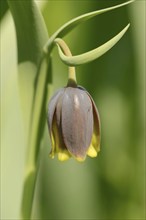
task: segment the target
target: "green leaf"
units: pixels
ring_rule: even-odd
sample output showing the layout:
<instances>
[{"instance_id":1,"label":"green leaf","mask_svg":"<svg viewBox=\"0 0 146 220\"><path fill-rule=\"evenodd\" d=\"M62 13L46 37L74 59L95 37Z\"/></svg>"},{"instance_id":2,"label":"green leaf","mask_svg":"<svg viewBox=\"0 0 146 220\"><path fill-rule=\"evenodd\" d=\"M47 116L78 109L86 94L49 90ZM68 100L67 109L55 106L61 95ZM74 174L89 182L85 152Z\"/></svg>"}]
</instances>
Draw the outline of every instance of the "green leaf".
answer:
<instances>
[{"instance_id":1,"label":"green leaf","mask_svg":"<svg viewBox=\"0 0 146 220\"><path fill-rule=\"evenodd\" d=\"M25 61L27 62L23 62L18 65L18 76L19 92L19 96L21 103L22 114L23 118L24 136L25 140L28 140L28 138L30 134L30 126L32 110L34 93L34 86L36 75L37 70L37 66L33 63L29 61Z\"/></svg>"},{"instance_id":2,"label":"green leaf","mask_svg":"<svg viewBox=\"0 0 146 220\"><path fill-rule=\"evenodd\" d=\"M41 142L44 130L44 127L46 119L46 100L48 97L48 90L50 81L51 69L51 60L50 58L47 62L47 59L42 59L40 65L38 69L38 78L37 82L35 95L34 99L33 112L31 121L31 125L29 143L29 153L27 159L27 164L25 173L24 186L23 197L22 197L21 218L23 219L31 219L31 212L32 208L35 185L38 172L40 155L40 150Z\"/></svg>"},{"instance_id":3,"label":"green leaf","mask_svg":"<svg viewBox=\"0 0 146 220\"><path fill-rule=\"evenodd\" d=\"M0 23L3 17L7 11L8 10L8 6L7 1L1 1L0 4Z\"/></svg>"},{"instance_id":4,"label":"green leaf","mask_svg":"<svg viewBox=\"0 0 146 220\"><path fill-rule=\"evenodd\" d=\"M35 90L35 82L37 75L37 68L42 55L42 49L45 43L48 39L48 35L46 27L42 16L36 4L33 0L29 1L13 0L14 1L8 0L9 7L13 17L16 30L17 41L18 55L18 64L19 62L18 69L19 74L18 76L18 80L20 92L20 97L24 122L25 137L27 138L29 133L30 119L32 113L31 111L33 107L33 98Z\"/></svg>"},{"instance_id":5,"label":"green leaf","mask_svg":"<svg viewBox=\"0 0 146 220\"><path fill-rule=\"evenodd\" d=\"M72 56L66 56L62 51L59 42L59 38L55 39L56 44L57 43L59 54L61 59L66 65L71 66L75 66L90 62L96 59L101 56L109 50L120 40L127 30L129 28L130 24L128 24L123 30L114 37L104 44L88 52L84 53L80 55Z\"/></svg>"},{"instance_id":6,"label":"green leaf","mask_svg":"<svg viewBox=\"0 0 146 220\"><path fill-rule=\"evenodd\" d=\"M44 50L47 54L47 51L51 49L53 45L52 45L55 39L55 38L60 37L60 38L64 36L73 29L77 26L83 22L88 20L92 18L93 17L106 12L116 9L131 3L135 1L133 0L126 2L115 6L99 10L84 14L80 16L73 19L66 23L57 30L49 39L47 43L44 48Z\"/></svg>"},{"instance_id":7,"label":"green leaf","mask_svg":"<svg viewBox=\"0 0 146 220\"><path fill-rule=\"evenodd\" d=\"M16 29L18 52L18 61L19 65L18 68L19 72L18 81L19 85L23 112L24 114L24 120L26 131L26 135L28 146L28 150L27 161L25 169L24 189L23 190L21 212L21 217L24 219L30 219L33 202L34 192L39 163L40 148L42 137L43 130L45 123L46 102L48 81L51 82L51 76L50 63L44 55L43 52L43 47L48 38L47 30L42 16L34 1L32 0L27 1L15 0L9 0L8 2L13 16Z\"/></svg>"},{"instance_id":8,"label":"green leaf","mask_svg":"<svg viewBox=\"0 0 146 220\"><path fill-rule=\"evenodd\" d=\"M8 0L8 2L14 21L16 29L17 40L18 48L18 61L19 63L25 61L31 61L36 64L37 64L41 57L42 49L44 45L48 39L48 35L46 27L42 16L34 1L29 1L13 0Z\"/></svg>"}]
</instances>

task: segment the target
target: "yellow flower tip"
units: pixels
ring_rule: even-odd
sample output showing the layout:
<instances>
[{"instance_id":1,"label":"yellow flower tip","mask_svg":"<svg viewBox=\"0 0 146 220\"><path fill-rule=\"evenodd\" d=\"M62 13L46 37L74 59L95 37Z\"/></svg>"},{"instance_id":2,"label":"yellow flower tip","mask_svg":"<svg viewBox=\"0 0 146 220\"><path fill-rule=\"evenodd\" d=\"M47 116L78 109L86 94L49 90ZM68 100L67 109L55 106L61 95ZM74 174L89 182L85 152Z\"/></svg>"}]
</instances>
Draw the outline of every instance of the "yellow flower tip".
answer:
<instances>
[{"instance_id":1,"label":"yellow flower tip","mask_svg":"<svg viewBox=\"0 0 146 220\"><path fill-rule=\"evenodd\" d=\"M75 159L79 162L84 162L86 158L86 157L83 158L79 157L75 157Z\"/></svg>"},{"instance_id":2,"label":"yellow flower tip","mask_svg":"<svg viewBox=\"0 0 146 220\"><path fill-rule=\"evenodd\" d=\"M93 146L94 145L90 145L90 146L87 152L87 155L93 158L96 157L97 157L98 152L97 152Z\"/></svg>"},{"instance_id":3,"label":"yellow flower tip","mask_svg":"<svg viewBox=\"0 0 146 220\"><path fill-rule=\"evenodd\" d=\"M58 160L61 161L65 161L69 159L70 157L69 153L67 152L59 152L58 155Z\"/></svg>"}]
</instances>

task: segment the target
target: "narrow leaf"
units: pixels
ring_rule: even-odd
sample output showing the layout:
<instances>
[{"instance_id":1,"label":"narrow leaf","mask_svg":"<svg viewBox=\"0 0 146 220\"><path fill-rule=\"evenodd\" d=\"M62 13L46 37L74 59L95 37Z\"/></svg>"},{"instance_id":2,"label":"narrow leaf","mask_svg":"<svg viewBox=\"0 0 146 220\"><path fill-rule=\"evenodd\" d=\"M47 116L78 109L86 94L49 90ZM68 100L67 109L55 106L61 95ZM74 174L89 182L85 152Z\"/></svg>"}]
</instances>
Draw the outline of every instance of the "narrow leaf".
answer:
<instances>
[{"instance_id":1,"label":"narrow leaf","mask_svg":"<svg viewBox=\"0 0 146 220\"><path fill-rule=\"evenodd\" d=\"M19 97L21 101L21 108L23 120L24 134L24 139L27 141L30 134L30 129L29 131L30 126L33 102L34 92L34 85L36 76L37 68L35 64L29 61L25 62L23 62L18 65L18 75L19 93Z\"/></svg>"},{"instance_id":2,"label":"narrow leaf","mask_svg":"<svg viewBox=\"0 0 146 220\"><path fill-rule=\"evenodd\" d=\"M19 73L18 80L20 92L20 98L22 106L23 115L24 121L24 125L26 136L27 137L30 132L29 131L31 111L33 106L33 98L35 91L35 83L37 75L37 70L39 61L42 55L42 49L44 45L48 38L47 28L46 27L42 16L36 4L33 0L27 1L8 0L8 4L13 17L16 30L17 41L18 55L18 71Z\"/></svg>"},{"instance_id":3,"label":"narrow leaf","mask_svg":"<svg viewBox=\"0 0 146 220\"><path fill-rule=\"evenodd\" d=\"M42 49L44 45L48 39L48 35L46 27L42 16L34 1L28 1L8 0L8 2L14 21L16 28L17 39L18 49L18 61L19 63L25 61L32 61L32 62L37 64L41 56L42 50Z\"/></svg>"},{"instance_id":4,"label":"narrow leaf","mask_svg":"<svg viewBox=\"0 0 146 220\"><path fill-rule=\"evenodd\" d=\"M18 50L19 76L19 83L21 95L22 106L25 114L24 121L25 122L27 121L26 127L29 135L29 140L27 140L28 146L28 151L25 175L23 192L22 196L21 215L22 219L31 219L31 214L33 202L34 192L37 174L38 173L39 163L40 147L42 138L42 134L44 130L45 120L46 105L47 87L51 80L51 65L51 61L46 59L43 55L43 47L48 38L47 30L42 16L34 1L32 0L28 1L14 0L13 1L9 0L8 3L13 16L16 30Z\"/></svg>"},{"instance_id":5,"label":"narrow leaf","mask_svg":"<svg viewBox=\"0 0 146 220\"><path fill-rule=\"evenodd\" d=\"M59 42L57 38L55 41L57 43L59 54L61 59L66 65L71 66L75 66L90 62L96 59L101 56L113 47L121 38L125 33L129 27L130 25L129 23L123 30L114 37L104 44L88 52L84 53L80 55L72 56L66 56L62 51L58 42Z\"/></svg>"},{"instance_id":6,"label":"narrow leaf","mask_svg":"<svg viewBox=\"0 0 146 220\"><path fill-rule=\"evenodd\" d=\"M0 23L3 17L7 11L8 9L8 5L7 1L1 1L0 4Z\"/></svg>"},{"instance_id":7,"label":"narrow leaf","mask_svg":"<svg viewBox=\"0 0 146 220\"><path fill-rule=\"evenodd\" d=\"M60 38L64 36L73 29L77 26L83 22L88 20L97 15L113 10L121 7L131 3L135 1L133 0L130 1L126 2L115 6L99 10L84 14L73 19L66 23L57 30L49 39L47 43L44 48L44 51L47 53L48 50L52 47L52 43L54 42L55 38L60 37Z\"/></svg>"}]
</instances>

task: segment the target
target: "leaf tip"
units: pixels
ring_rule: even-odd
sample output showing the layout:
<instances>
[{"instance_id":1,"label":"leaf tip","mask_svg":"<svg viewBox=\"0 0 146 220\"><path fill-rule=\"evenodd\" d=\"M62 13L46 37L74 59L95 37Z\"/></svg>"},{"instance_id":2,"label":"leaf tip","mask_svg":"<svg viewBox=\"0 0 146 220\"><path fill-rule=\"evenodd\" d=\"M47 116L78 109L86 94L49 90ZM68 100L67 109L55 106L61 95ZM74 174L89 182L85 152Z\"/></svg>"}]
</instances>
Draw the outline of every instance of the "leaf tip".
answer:
<instances>
[{"instance_id":1,"label":"leaf tip","mask_svg":"<svg viewBox=\"0 0 146 220\"><path fill-rule=\"evenodd\" d=\"M130 25L130 23L127 23L129 24L125 27L125 31L127 31L129 29Z\"/></svg>"}]
</instances>

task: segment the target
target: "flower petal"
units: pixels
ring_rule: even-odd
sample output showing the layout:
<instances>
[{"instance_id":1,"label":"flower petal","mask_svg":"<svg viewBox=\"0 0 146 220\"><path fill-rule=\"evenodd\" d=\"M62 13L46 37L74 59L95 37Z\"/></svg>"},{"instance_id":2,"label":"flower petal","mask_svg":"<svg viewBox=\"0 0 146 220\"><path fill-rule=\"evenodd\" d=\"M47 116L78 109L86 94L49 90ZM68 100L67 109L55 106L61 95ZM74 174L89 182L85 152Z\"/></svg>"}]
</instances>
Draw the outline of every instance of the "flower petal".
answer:
<instances>
[{"instance_id":1,"label":"flower petal","mask_svg":"<svg viewBox=\"0 0 146 220\"><path fill-rule=\"evenodd\" d=\"M62 88L58 90L52 97L49 102L48 109L48 124L50 131L52 128L52 123L55 110L58 99L63 93L64 92L64 88Z\"/></svg>"},{"instance_id":2,"label":"flower petal","mask_svg":"<svg viewBox=\"0 0 146 220\"><path fill-rule=\"evenodd\" d=\"M83 160L85 159L87 150L91 142L92 135L93 129L93 118L92 103L86 92L78 88L67 87L63 96L62 107L62 131L64 142L69 152L79 160Z\"/></svg>"},{"instance_id":3,"label":"flower petal","mask_svg":"<svg viewBox=\"0 0 146 220\"><path fill-rule=\"evenodd\" d=\"M51 99L48 106L48 126L51 139L51 143L53 146L52 131L52 124L55 111L56 106L58 99L63 93L64 92L64 88L62 88L58 90Z\"/></svg>"},{"instance_id":4,"label":"flower petal","mask_svg":"<svg viewBox=\"0 0 146 220\"><path fill-rule=\"evenodd\" d=\"M98 111L94 102L94 101L90 95L89 93L90 98L92 102L93 109L94 125L92 139L91 143L94 148L96 149L97 153L100 151L100 144L101 130L100 132L101 128L100 123L100 119Z\"/></svg>"},{"instance_id":5,"label":"flower petal","mask_svg":"<svg viewBox=\"0 0 146 220\"><path fill-rule=\"evenodd\" d=\"M56 120L58 127L61 127L61 120L62 106L63 95L65 91L65 88L64 91L60 96L58 99L56 106L56 114L55 112L56 116Z\"/></svg>"},{"instance_id":6,"label":"flower petal","mask_svg":"<svg viewBox=\"0 0 146 220\"><path fill-rule=\"evenodd\" d=\"M87 152L87 155L93 158L96 157L97 157L97 151L95 149L92 144L91 144Z\"/></svg>"},{"instance_id":7,"label":"flower petal","mask_svg":"<svg viewBox=\"0 0 146 220\"><path fill-rule=\"evenodd\" d=\"M53 159L54 158L54 154L57 153L58 153L58 158L61 162L62 161L66 160L70 158L70 154L64 144L62 137L62 133L61 133L59 128L58 127L56 120L56 115L53 119L52 134L54 143L54 147L53 145L52 148L50 155Z\"/></svg>"},{"instance_id":8,"label":"flower petal","mask_svg":"<svg viewBox=\"0 0 146 220\"><path fill-rule=\"evenodd\" d=\"M96 151L97 153L97 155L100 150L100 144L101 130L100 119L98 111L95 103L92 97L91 96L84 87L80 86L77 87L79 88L87 93L91 100L93 108L93 119L94 123L93 132L91 143L88 151L87 154L88 155L92 157L93 157L92 155L94 154L92 150L91 150L93 146Z\"/></svg>"},{"instance_id":9,"label":"flower petal","mask_svg":"<svg viewBox=\"0 0 146 220\"><path fill-rule=\"evenodd\" d=\"M63 152L59 152L58 155L58 160L63 161L65 161L69 159L70 157L70 155L68 151L67 150Z\"/></svg>"}]
</instances>

